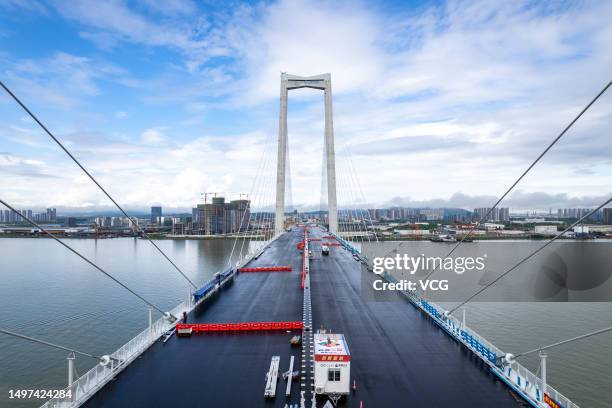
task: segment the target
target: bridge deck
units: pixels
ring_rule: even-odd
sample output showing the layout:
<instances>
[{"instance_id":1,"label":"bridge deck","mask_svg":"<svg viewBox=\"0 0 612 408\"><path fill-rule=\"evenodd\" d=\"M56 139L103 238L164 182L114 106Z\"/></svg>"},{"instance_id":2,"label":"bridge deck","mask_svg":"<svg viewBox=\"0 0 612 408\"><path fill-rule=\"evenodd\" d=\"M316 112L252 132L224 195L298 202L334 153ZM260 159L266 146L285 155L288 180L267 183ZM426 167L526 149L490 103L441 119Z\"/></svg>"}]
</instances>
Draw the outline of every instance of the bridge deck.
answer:
<instances>
[{"instance_id":1,"label":"bridge deck","mask_svg":"<svg viewBox=\"0 0 612 408\"><path fill-rule=\"evenodd\" d=\"M342 248L332 248L329 257L318 256L311 261L311 283L313 303L313 324L315 328L322 326L345 334L352 354L351 376L357 379L358 391L341 401L342 406L358 407L361 400L365 407L407 406L414 407L450 406L461 407L491 406L502 407L520 406L506 388L495 380L484 365L445 335L431 322L405 302L366 302L360 295L361 275L359 264ZM290 355L296 355L296 362L300 361L300 349L289 346L290 333L267 333L200 334L187 338L172 338L166 344L158 342L86 403L86 407L125 407L158 406L195 407L207 406L246 407L283 407L287 401L284 396L284 381L280 379L275 400L264 399L265 376L272 355L280 355L281 372L288 369ZM251 273L238 275L233 284L208 301L189 317L189 322L221 322L302 320L302 294L299 276L301 257L295 246L302 238L302 232L295 231L283 235L258 259L251 262L248 266L292 265L294 272ZM294 381L290 402L299 403L300 381ZM324 405L320 397L317 406Z\"/></svg>"},{"instance_id":2,"label":"bridge deck","mask_svg":"<svg viewBox=\"0 0 612 408\"><path fill-rule=\"evenodd\" d=\"M313 319L316 328L323 326L346 336L353 358L351 362L351 376L357 380L357 392L349 396L347 407L358 407L361 400L365 407L388 407L399 406L420 407L518 407L517 401L489 370L487 366L448 336L438 327L399 295L390 294L387 301L366 301L366 294L375 276L364 269L360 274L359 264L342 248L334 248L328 257L310 263L313 310Z\"/></svg>"}]
</instances>

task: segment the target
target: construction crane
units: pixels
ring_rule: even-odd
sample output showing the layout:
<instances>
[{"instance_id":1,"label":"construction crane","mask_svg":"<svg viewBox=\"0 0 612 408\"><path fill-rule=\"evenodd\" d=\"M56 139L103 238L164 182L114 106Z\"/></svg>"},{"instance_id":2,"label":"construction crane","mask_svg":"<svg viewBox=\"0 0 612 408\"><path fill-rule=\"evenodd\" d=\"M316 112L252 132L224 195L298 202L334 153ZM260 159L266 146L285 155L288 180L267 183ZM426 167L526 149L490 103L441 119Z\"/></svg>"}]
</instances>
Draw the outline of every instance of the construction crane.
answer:
<instances>
[{"instance_id":1,"label":"construction crane","mask_svg":"<svg viewBox=\"0 0 612 408\"><path fill-rule=\"evenodd\" d=\"M204 198L204 203L206 204L208 203L207 199L209 195L214 195L212 196L217 197L218 192L204 192L206 193L201 193L201 197L202 195Z\"/></svg>"}]
</instances>

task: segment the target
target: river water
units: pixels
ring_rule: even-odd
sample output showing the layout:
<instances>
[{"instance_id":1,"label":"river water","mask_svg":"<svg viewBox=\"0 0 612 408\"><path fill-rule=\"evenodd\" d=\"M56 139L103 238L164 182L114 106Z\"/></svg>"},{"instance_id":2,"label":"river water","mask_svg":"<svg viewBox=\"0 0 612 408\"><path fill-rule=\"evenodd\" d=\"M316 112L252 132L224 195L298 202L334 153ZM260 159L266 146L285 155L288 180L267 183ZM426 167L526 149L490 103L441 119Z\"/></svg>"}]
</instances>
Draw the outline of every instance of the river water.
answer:
<instances>
[{"instance_id":1,"label":"river water","mask_svg":"<svg viewBox=\"0 0 612 408\"><path fill-rule=\"evenodd\" d=\"M148 322L148 308L139 300L50 239L0 238L0 326L5 328L98 355L112 352L145 328ZM568 303L476 302L467 306L467 324L503 350L519 352L589 331L612 325L612 303ZM189 289L186 282L155 250L147 241L129 238L98 240L65 240L71 245L163 310L169 310L186 297ZM548 382L583 407L612 407L612 335L604 335L548 351ZM60 389L65 387L67 380L66 352L0 335L0 407L34 407L42 404L42 400L8 400L9 389ZM162 240L157 242L193 281L199 284L211 278L213 273L224 268L233 245L231 240ZM499 251L489 249L488 265L495 265L495 259L518 245L534 245L530 243L507 242ZM76 365L79 375L89 369L96 361L78 356ZM523 363L535 372L537 368L537 358L525 358ZM403 243L407 246L424 243Z\"/></svg>"}]
</instances>

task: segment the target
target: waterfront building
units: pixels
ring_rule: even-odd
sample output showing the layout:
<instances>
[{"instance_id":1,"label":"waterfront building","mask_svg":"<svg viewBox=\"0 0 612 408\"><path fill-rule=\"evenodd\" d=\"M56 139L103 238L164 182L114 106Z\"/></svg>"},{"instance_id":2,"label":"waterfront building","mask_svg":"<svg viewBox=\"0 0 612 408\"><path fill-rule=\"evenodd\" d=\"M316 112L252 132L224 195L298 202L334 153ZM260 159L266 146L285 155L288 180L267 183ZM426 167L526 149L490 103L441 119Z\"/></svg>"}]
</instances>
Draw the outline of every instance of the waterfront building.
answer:
<instances>
[{"instance_id":1,"label":"waterfront building","mask_svg":"<svg viewBox=\"0 0 612 408\"><path fill-rule=\"evenodd\" d=\"M186 224L176 217L174 220L173 218L172 230L172 234L177 235L185 235L187 231Z\"/></svg>"},{"instance_id":2,"label":"waterfront building","mask_svg":"<svg viewBox=\"0 0 612 408\"><path fill-rule=\"evenodd\" d=\"M538 225L534 226L534 233L544 235L548 235L552 236L557 234L557 226L555 225Z\"/></svg>"},{"instance_id":3,"label":"waterfront building","mask_svg":"<svg viewBox=\"0 0 612 408\"><path fill-rule=\"evenodd\" d=\"M474 209L475 218L478 220L482 219L490 212L490 213L485 221L507 222L510 221L510 213L509 208L501 207L495 207L491 212L491 208L478 208Z\"/></svg>"},{"instance_id":4,"label":"waterfront building","mask_svg":"<svg viewBox=\"0 0 612 408\"><path fill-rule=\"evenodd\" d=\"M47 208L46 211L47 216L46 221L53 222L57 221L56 220L56 209L54 208Z\"/></svg>"},{"instance_id":5,"label":"waterfront building","mask_svg":"<svg viewBox=\"0 0 612 408\"><path fill-rule=\"evenodd\" d=\"M151 214L150 221L153 223L158 223L160 218L162 217L162 207L160 206L152 206L151 209Z\"/></svg>"},{"instance_id":6,"label":"waterfront building","mask_svg":"<svg viewBox=\"0 0 612 408\"><path fill-rule=\"evenodd\" d=\"M420 214L423 219L427 221L435 221L442 220L444 217L444 209L420 209Z\"/></svg>"},{"instance_id":7,"label":"waterfront building","mask_svg":"<svg viewBox=\"0 0 612 408\"><path fill-rule=\"evenodd\" d=\"M602 212L603 218L603 223L607 225L611 225L612 223L612 208L604 208Z\"/></svg>"},{"instance_id":8,"label":"waterfront building","mask_svg":"<svg viewBox=\"0 0 612 408\"><path fill-rule=\"evenodd\" d=\"M246 229L250 218L250 201L242 199L240 200L233 200L227 203L224 197L213 197L211 203L198 204L192 211L193 225L193 231L195 234L206 235L233 233Z\"/></svg>"},{"instance_id":9,"label":"waterfront building","mask_svg":"<svg viewBox=\"0 0 612 408\"><path fill-rule=\"evenodd\" d=\"M98 227L103 228L110 228L112 223L112 218L110 217L97 217L95 220L96 223Z\"/></svg>"},{"instance_id":10,"label":"waterfront building","mask_svg":"<svg viewBox=\"0 0 612 408\"><path fill-rule=\"evenodd\" d=\"M589 208L567 208L563 209L557 209L557 219L578 219L583 217L590 213L593 210ZM587 218L593 220L599 219L604 216L603 212L598 212Z\"/></svg>"}]
</instances>

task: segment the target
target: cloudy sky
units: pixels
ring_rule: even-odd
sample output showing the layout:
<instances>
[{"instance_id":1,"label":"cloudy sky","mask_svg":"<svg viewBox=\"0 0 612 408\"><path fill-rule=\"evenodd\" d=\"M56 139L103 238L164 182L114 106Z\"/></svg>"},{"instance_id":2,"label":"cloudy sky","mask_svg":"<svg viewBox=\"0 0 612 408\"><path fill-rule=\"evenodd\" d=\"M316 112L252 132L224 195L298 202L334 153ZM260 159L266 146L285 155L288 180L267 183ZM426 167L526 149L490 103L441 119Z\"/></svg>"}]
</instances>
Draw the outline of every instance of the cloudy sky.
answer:
<instances>
[{"instance_id":1,"label":"cloudy sky","mask_svg":"<svg viewBox=\"0 0 612 408\"><path fill-rule=\"evenodd\" d=\"M330 72L332 76L340 204L454 205L469 208L492 203L603 86L612 78L612 41L612 2L431 2L281 1L252 3L169 0L109 1L105 2L69 1L0 0L0 78L22 98L125 207L136 210L160 203L166 208L187 209L200 200L201 192L250 193L264 205L272 202L278 117L279 72L307 75ZM108 208L109 203L50 140L3 94L0 100L0 197L19 207ZM596 205L612 192L612 90L595 105L519 186L506 205L523 209ZM291 92L289 111L292 203L308 207L320 206L323 117L322 94L308 89Z\"/></svg>"}]
</instances>

